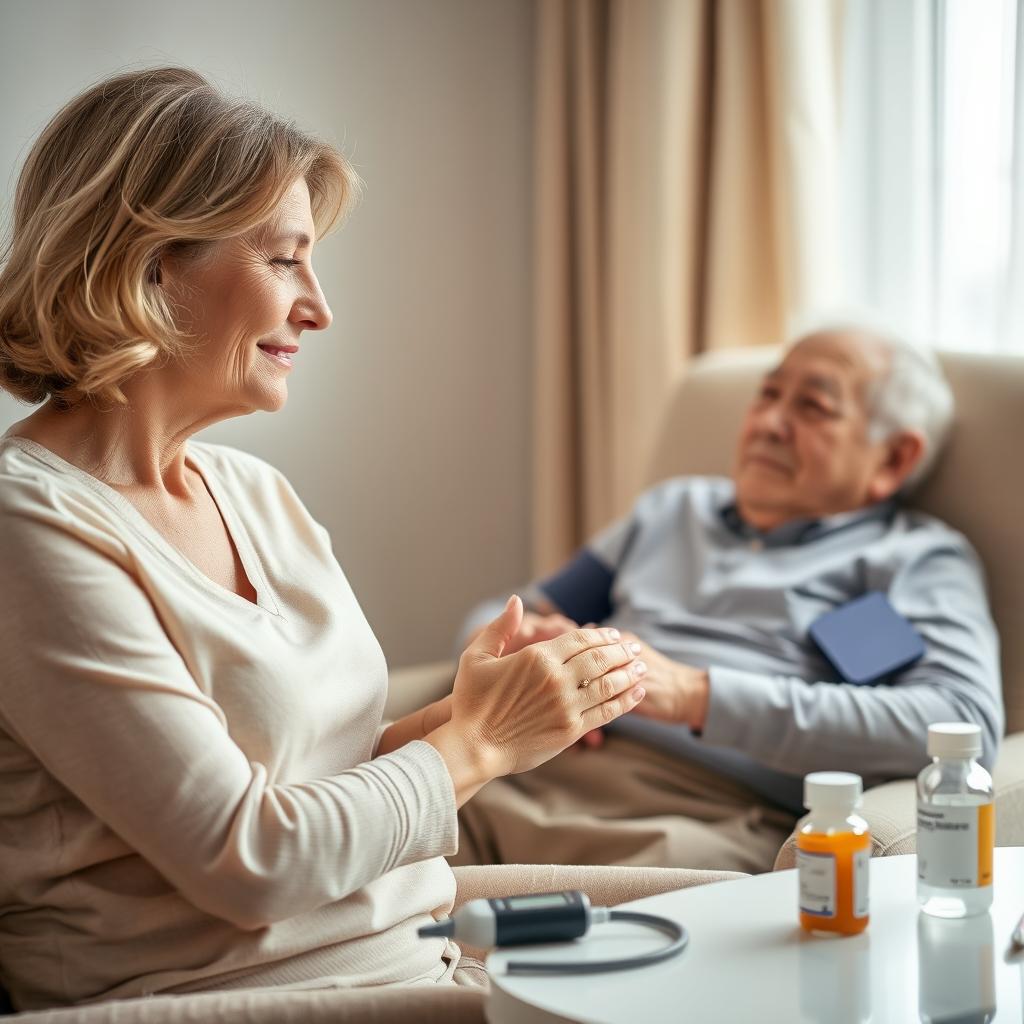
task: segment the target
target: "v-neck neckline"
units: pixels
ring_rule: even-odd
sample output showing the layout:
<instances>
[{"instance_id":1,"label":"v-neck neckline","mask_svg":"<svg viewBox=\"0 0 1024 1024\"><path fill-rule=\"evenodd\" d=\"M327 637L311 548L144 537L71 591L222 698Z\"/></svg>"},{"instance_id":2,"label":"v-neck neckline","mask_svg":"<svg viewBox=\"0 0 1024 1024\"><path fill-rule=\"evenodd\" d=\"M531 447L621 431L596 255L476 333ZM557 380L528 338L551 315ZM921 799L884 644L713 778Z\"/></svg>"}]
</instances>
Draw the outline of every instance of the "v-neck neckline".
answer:
<instances>
[{"instance_id":1,"label":"v-neck neckline","mask_svg":"<svg viewBox=\"0 0 1024 1024\"><path fill-rule=\"evenodd\" d=\"M79 480L117 511L143 540L205 589L224 600L251 608L258 608L280 617L279 605L267 581L246 529L223 492L201 449L186 442L185 460L200 476L217 509L251 586L257 592L255 602L216 582L203 572L173 544L120 492L36 441L19 435L2 435L0 442L10 442L35 455L50 466Z\"/></svg>"}]
</instances>

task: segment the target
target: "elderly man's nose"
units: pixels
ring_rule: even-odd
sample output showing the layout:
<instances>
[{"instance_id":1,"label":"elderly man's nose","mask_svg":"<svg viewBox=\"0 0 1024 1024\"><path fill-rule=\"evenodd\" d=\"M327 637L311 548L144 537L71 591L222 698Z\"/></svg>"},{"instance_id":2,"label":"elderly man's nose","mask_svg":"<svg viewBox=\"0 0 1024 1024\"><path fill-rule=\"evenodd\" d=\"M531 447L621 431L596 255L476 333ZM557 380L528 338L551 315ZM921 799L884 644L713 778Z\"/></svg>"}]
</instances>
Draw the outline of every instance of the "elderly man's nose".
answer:
<instances>
[{"instance_id":1,"label":"elderly man's nose","mask_svg":"<svg viewBox=\"0 0 1024 1024\"><path fill-rule=\"evenodd\" d=\"M787 436L789 428L789 421L787 413L781 402L772 402L759 409L755 418L755 426L759 432L776 437L783 438Z\"/></svg>"}]
</instances>

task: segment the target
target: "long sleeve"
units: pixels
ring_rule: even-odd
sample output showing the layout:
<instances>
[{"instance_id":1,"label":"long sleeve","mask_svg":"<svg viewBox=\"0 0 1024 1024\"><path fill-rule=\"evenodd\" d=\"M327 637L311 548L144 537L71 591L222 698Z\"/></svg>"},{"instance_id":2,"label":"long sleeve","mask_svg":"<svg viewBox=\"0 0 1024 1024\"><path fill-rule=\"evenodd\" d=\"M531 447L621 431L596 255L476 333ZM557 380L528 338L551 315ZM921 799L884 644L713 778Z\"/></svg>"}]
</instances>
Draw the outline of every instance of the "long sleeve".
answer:
<instances>
[{"instance_id":1,"label":"long sleeve","mask_svg":"<svg viewBox=\"0 0 1024 1024\"><path fill-rule=\"evenodd\" d=\"M396 867L456 850L454 793L443 760L423 741L329 777L284 784L272 782L266 765L247 756L234 740L222 707L200 690L162 627L157 610L140 587L113 558L65 532L55 514L47 523L38 514L32 519L9 515L0 536L0 562L6 569L0 594L0 648L7 654L0 679L0 724L97 817L140 854L200 909L250 929L338 900Z\"/></svg>"},{"instance_id":2,"label":"long sleeve","mask_svg":"<svg viewBox=\"0 0 1024 1024\"><path fill-rule=\"evenodd\" d=\"M973 554L960 545L947 543L902 566L892 582L889 596L893 606L913 624L925 641L927 654L888 685L864 686L737 670L717 664L710 668L710 703L702 741L741 750L767 766L798 774L823 768L846 769L884 777L911 776L927 763L927 726L934 721L969 720L981 725L984 742L983 762L992 766L1004 725L997 634L988 612L982 573Z\"/></svg>"},{"instance_id":3,"label":"long sleeve","mask_svg":"<svg viewBox=\"0 0 1024 1024\"><path fill-rule=\"evenodd\" d=\"M189 441L187 456L205 481L255 595L252 601L211 580L115 490L27 438L0 438L0 895L0 961L16 1006L29 1009L154 993L318 983L329 978L350 986L442 981L450 975L448 940L420 940L417 928L451 909L456 883L444 856L458 848L454 789L444 761L422 740L375 759L373 753L386 699L387 662L323 530L286 480L269 464L235 449Z\"/></svg>"}]
</instances>

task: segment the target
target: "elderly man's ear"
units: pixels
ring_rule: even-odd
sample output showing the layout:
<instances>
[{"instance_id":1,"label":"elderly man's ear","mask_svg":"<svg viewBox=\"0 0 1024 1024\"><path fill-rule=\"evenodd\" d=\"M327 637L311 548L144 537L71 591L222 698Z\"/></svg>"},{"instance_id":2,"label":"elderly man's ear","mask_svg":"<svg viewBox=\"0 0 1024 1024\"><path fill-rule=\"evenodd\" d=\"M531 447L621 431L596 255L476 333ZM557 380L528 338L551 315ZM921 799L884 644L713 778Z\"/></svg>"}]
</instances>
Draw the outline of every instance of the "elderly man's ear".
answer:
<instances>
[{"instance_id":1,"label":"elderly man's ear","mask_svg":"<svg viewBox=\"0 0 1024 1024\"><path fill-rule=\"evenodd\" d=\"M887 499L898 491L924 455L926 443L923 433L916 431L904 431L890 437L885 443L885 458L869 482L868 491L869 500L873 503Z\"/></svg>"}]
</instances>

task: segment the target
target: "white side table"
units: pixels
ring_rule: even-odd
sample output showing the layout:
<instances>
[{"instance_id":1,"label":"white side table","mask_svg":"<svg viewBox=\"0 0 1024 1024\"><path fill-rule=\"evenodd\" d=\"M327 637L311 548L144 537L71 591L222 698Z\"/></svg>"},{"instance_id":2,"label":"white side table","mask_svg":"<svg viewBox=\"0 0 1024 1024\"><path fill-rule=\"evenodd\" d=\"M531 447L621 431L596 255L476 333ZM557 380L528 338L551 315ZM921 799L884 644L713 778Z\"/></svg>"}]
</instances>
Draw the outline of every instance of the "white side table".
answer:
<instances>
[{"instance_id":1,"label":"white side table","mask_svg":"<svg viewBox=\"0 0 1024 1024\"><path fill-rule=\"evenodd\" d=\"M988 914L951 922L919 914L916 899L916 856L910 855L871 860L870 921L866 931L855 937L820 938L803 933L797 922L797 877L794 869L659 895L623 905L679 920L690 932L690 945L678 958L646 968L592 975L520 976L505 974L504 961L518 959L601 959L637 953L664 944L664 937L640 927L616 922L596 926L585 940L568 945L537 946L495 951L486 959L492 986L486 1013L491 1024L536 1024L560 1020L593 1024L688 1024L692 1022L782 1024L804 1021L832 1024L935 1022L1024 1022L1024 953L1010 953L1010 935L1024 908L1024 846L996 849L993 906Z\"/></svg>"}]
</instances>

